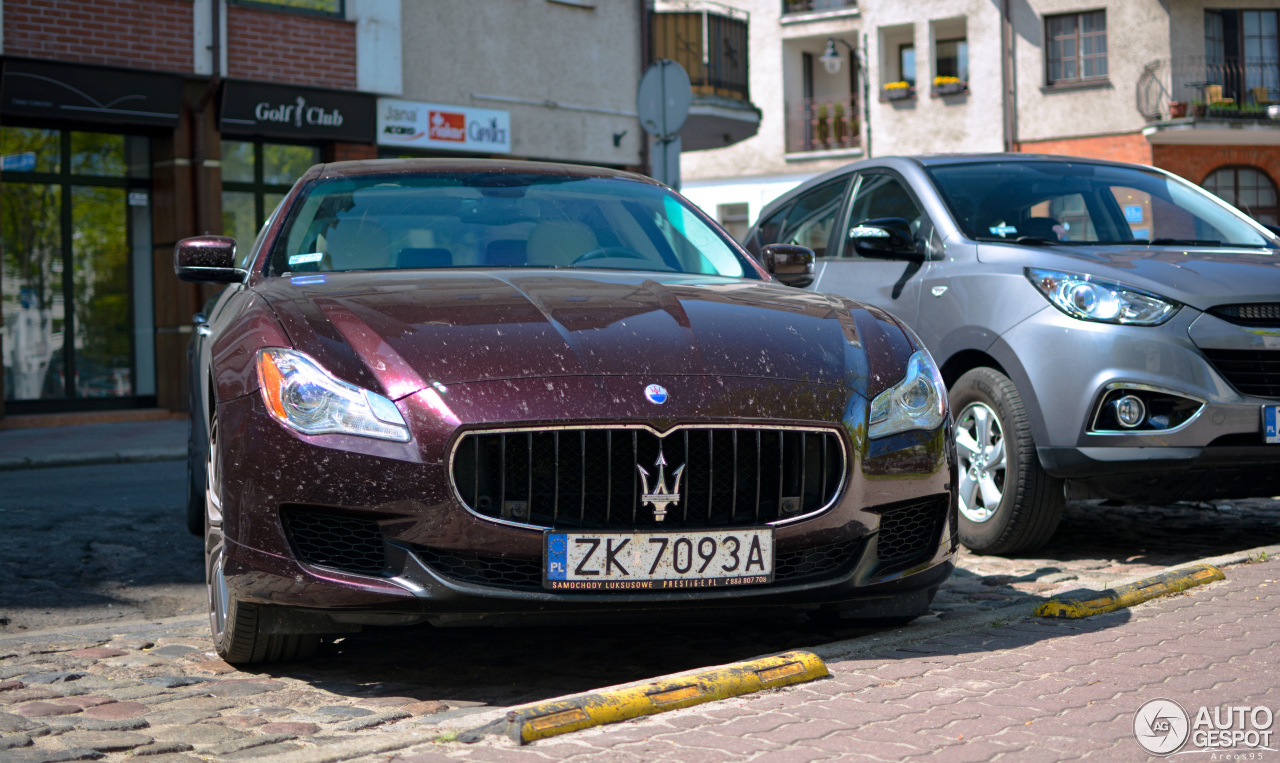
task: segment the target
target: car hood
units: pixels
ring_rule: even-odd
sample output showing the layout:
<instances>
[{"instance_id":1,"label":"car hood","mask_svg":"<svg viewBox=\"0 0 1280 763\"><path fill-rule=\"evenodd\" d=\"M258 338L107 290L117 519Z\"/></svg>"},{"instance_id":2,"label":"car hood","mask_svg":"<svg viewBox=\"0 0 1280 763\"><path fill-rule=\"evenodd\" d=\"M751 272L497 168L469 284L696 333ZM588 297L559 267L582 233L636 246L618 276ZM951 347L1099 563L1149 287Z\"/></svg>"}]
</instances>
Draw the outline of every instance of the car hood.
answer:
<instances>
[{"instance_id":1,"label":"car hood","mask_svg":"<svg viewBox=\"0 0 1280 763\"><path fill-rule=\"evenodd\" d=\"M1086 273L1150 291L1202 310L1221 304L1276 300L1280 290L1280 250L1257 248L1185 248L1181 247L1060 246L1033 247L995 244L981 244L978 255L981 261L1019 263L1027 266Z\"/></svg>"},{"instance_id":2,"label":"car hood","mask_svg":"<svg viewBox=\"0 0 1280 763\"><path fill-rule=\"evenodd\" d=\"M310 354L339 377L397 399L430 385L492 380L574 376L639 376L702 375L753 377L845 386L863 395L875 394L902 377L912 344L895 321L881 311L838 298L756 281L682 274L515 270L496 274L467 271L410 271L347 273L268 279L255 287L269 303L296 348Z\"/></svg>"}]
</instances>

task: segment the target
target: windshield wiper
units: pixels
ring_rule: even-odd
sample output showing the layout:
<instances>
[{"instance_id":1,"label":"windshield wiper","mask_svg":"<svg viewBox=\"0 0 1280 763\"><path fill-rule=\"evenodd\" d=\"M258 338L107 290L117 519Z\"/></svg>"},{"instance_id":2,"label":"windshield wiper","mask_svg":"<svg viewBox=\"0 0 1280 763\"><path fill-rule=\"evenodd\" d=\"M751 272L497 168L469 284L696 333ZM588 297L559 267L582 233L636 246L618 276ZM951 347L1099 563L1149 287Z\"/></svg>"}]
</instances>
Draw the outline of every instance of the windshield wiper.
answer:
<instances>
[{"instance_id":1,"label":"windshield wiper","mask_svg":"<svg viewBox=\"0 0 1280 763\"><path fill-rule=\"evenodd\" d=\"M1068 242L1054 241L1038 236L1020 236L1013 240L1013 243L1021 245L1048 246Z\"/></svg>"}]
</instances>

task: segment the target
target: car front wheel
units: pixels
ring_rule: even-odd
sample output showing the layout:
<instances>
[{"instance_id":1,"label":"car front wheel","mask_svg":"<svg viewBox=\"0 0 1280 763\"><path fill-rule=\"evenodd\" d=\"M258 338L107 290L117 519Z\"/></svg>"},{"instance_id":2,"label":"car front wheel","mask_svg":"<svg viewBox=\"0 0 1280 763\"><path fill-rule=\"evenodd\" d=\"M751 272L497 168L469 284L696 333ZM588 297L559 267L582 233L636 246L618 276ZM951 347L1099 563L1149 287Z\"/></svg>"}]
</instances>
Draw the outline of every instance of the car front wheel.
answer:
<instances>
[{"instance_id":1,"label":"car front wheel","mask_svg":"<svg viewBox=\"0 0 1280 763\"><path fill-rule=\"evenodd\" d=\"M216 653L228 663L237 664L263 663L304 659L313 655L319 646L319 635L264 634L260 625L261 608L257 605L238 601L230 591L225 574L225 540L223 529L222 463L218 421L215 414L210 423L205 463L206 476L204 526L207 595L211 629Z\"/></svg>"},{"instance_id":2,"label":"car front wheel","mask_svg":"<svg viewBox=\"0 0 1280 763\"><path fill-rule=\"evenodd\" d=\"M1060 522L1064 506L1063 481L1046 474L1038 461L1024 404L1013 382L1001 372L986 367L970 370L952 385L949 397L955 416L959 479L959 535L962 543L977 554L1011 554L1031 552L1048 542Z\"/></svg>"}]
</instances>

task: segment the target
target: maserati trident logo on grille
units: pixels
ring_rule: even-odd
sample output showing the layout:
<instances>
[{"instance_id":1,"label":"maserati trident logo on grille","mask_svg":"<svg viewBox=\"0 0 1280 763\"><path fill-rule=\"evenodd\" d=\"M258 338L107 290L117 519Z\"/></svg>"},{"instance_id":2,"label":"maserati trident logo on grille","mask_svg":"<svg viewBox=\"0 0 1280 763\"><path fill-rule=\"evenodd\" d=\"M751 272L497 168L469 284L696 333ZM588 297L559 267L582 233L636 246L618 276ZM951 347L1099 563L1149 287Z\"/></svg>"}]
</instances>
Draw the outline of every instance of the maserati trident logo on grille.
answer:
<instances>
[{"instance_id":1,"label":"maserati trident logo on grille","mask_svg":"<svg viewBox=\"0 0 1280 763\"><path fill-rule=\"evenodd\" d=\"M665 478L665 468L667 464L661 450L655 465L659 471L656 481L655 489L651 490L648 479L649 473L637 463L637 468L640 473L643 487L642 504L648 503L654 507L654 520L662 523L667 513L667 507L680 502L679 486L685 466L682 465L674 471L674 486L668 491Z\"/></svg>"},{"instance_id":2,"label":"maserati trident logo on grille","mask_svg":"<svg viewBox=\"0 0 1280 763\"><path fill-rule=\"evenodd\" d=\"M665 403L668 397L668 392L663 386L656 384L649 384L644 391L645 397L652 403L657 404L661 404Z\"/></svg>"}]
</instances>

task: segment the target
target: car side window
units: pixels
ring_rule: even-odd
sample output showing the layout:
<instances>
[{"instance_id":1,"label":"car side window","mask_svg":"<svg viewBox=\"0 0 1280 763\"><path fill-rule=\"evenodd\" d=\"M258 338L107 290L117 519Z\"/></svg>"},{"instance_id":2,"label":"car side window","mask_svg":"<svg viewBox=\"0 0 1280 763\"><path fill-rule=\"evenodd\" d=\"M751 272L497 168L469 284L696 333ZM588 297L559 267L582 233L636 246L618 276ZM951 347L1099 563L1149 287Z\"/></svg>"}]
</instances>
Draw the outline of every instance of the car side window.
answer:
<instances>
[{"instance_id":1,"label":"car side window","mask_svg":"<svg viewBox=\"0 0 1280 763\"><path fill-rule=\"evenodd\" d=\"M831 231L840 211L849 179L846 177L820 186L799 196L787 218L784 231L779 240L784 243L804 246L813 250L818 257L825 256Z\"/></svg>"},{"instance_id":2,"label":"car side window","mask_svg":"<svg viewBox=\"0 0 1280 763\"><path fill-rule=\"evenodd\" d=\"M917 202L899 179L889 174L869 173L863 175L854 198L847 227L851 229L869 220L888 218L899 218L907 221L913 233L919 238L930 234L932 227ZM846 237L843 256L854 256L852 247Z\"/></svg>"},{"instance_id":3,"label":"car side window","mask_svg":"<svg viewBox=\"0 0 1280 763\"><path fill-rule=\"evenodd\" d=\"M748 250L758 256L763 246L778 242L783 224L788 212L792 209L792 204L787 204L775 211L767 218L760 222L757 227L755 237L746 243Z\"/></svg>"}]
</instances>

